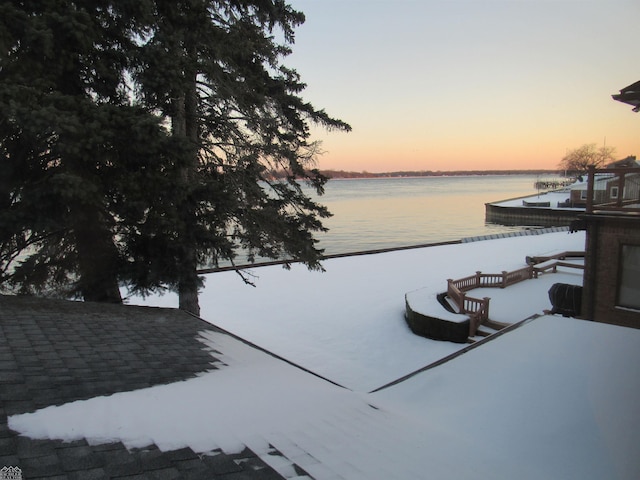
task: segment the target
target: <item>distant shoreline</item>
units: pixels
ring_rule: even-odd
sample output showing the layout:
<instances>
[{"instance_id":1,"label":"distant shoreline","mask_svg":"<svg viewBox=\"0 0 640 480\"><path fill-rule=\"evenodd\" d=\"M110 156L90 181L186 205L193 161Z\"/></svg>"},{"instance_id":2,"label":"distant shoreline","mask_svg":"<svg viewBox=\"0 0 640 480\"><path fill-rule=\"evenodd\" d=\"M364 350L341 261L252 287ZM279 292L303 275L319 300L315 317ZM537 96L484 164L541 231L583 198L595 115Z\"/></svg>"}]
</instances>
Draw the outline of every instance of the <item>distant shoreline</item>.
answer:
<instances>
[{"instance_id":1,"label":"distant shoreline","mask_svg":"<svg viewBox=\"0 0 640 480\"><path fill-rule=\"evenodd\" d=\"M366 171L359 172L327 169L320 169L319 173L331 179L351 179L396 178L437 177L470 176L484 176L499 175L503 176L512 175L543 175L557 177L563 177L562 171L549 169L543 170L467 170L441 171L432 171L428 170L416 171L400 171L382 172L374 173ZM282 170L268 172L265 176L267 180L274 180L288 178L291 173Z\"/></svg>"},{"instance_id":2,"label":"distant shoreline","mask_svg":"<svg viewBox=\"0 0 640 480\"><path fill-rule=\"evenodd\" d=\"M374 178L398 178L411 177L474 176L505 175L547 175L560 176L563 174L557 170L467 170L445 171L401 171L374 173L364 171L360 172L329 170L319 170L322 174L332 179Z\"/></svg>"}]
</instances>

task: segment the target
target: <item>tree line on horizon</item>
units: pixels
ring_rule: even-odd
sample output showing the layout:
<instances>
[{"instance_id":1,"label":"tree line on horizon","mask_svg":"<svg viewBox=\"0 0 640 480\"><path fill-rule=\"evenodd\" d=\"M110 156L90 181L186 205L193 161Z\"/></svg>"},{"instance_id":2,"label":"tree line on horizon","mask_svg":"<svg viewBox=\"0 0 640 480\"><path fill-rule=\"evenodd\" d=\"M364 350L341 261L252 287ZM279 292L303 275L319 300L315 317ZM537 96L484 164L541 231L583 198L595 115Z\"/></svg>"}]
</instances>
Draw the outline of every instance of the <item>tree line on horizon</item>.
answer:
<instances>
[{"instance_id":1,"label":"tree line on horizon","mask_svg":"<svg viewBox=\"0 0 640 480\"><path fill-rule=\"evenodd\" d=\"M393 171L385 172L351 171L324 169L319 169L320 173L330 179L369 178L390 178L413 177L442 176L468 176L491 175L558 175L563 173L559 170L542 169L522 170L461 170L441 171L419 170ZM276 179L285 178L288 173L284 171L273 171L268 174L269 178Z\"/></svg>"},{"instance_id":2,"label":"tree line on horizon","mask_svg":"<svg viewBox=\"0 0 640 480\"><path fill-rule=\"evenodd\" d=\"M327 178L313 167L318 148L310 138L310 124L346 131L351 127L301 98L305 86L297 73L282 63L291 50L295 28L304 22L304 15L281 0L77 0L63 1L2 2L0 9L0 283L3 291L82 298L87 301L122 302L120 287L143 294L169 289L178 292L180 307L198 315L199 267L233 260L240 249L250 257L295 258L318 270L322 253L313 234L325 230L322 221L331 214L302 191L301 180L321 194ZM271 181L266 172L277 170L287 172L284 181Z\"/></svg>"}]
</instances>

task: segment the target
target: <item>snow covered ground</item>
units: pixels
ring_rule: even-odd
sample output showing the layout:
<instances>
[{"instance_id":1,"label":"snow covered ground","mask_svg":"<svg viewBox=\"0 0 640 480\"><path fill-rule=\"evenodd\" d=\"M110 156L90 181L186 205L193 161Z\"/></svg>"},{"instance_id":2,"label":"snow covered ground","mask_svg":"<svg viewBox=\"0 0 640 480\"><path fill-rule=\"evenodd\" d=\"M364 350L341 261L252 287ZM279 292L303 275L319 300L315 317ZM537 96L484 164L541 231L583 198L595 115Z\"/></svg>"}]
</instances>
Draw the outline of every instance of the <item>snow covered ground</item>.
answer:
<instances>
[{"instance_id":1,"label":"snow covered ground","mask_svg":"<svg viewBox=\"0 0 640 480\"><path fill-rule=\"evenodd\" d=\"M459 344L429 340L412 334L405 321L405 293L419 289L438 293L446 291L446 279L466 277L480 270L488 273L514 270L525 266L525 256L550 254L565 251L584 251L584 232L573 233L553 233L399 251L380 254L331 259L324 262L326 272L309 272L303 265L295 265L288 271L279 266L252 268L256 287L247 286L235 272L224 272L207 275L205 289L200 297L201 316L212 323L350 389L368 392L465 347ZM485 294L491 298L491 315L501 321L516 322L551 307L547 291L554 282L581 284L581 275L575 271L564 270L553 277L549 276L504 290L493 289ZM177 300L174 294L144 299L131 299L131 303L177 307Z\"/></svg>"},{"instance_id":2,"label":"snow covered ground","mask_svg":"<svg viewBox=\"0 0 640 480\"><path fill-rule=\"evenodd\" d=\"M188 446L203 454L217 448L235 452L246 444L286 478L301 478L291 465L296 464L317 479L396 479L419 478L456 479L568 479L640 479L640 379L636 367L640 362L640 331L555 316L541 316L444 364L374 393L366 393L464 347L414 336L404 322L404 293L424 287L434 292L444 291L447 278L458 278L477 271L495 272L520 268L526 256L584 249L584 234L555 233L328 260L325 273L310 272L298 265L288 272L278 267L254 268L256 288L246 286L233 272L209 275L201 300L203 318L348 388L339 388L224 334L204 329L199 338L223 362L218 369L192 380L63 405L9 418L10 428L35 438L88 439L93 443L119 439L132 448L154 443L164 450ZM513 322L548 308L548 279L572 283L581 277L573 270L522 283L523 292L511 295L509 290L491 289L491 311ZM148 298L143 303L175 306L175 297ZM534 299L526 306L522 298Z\"/></svg>"}]
</instances>

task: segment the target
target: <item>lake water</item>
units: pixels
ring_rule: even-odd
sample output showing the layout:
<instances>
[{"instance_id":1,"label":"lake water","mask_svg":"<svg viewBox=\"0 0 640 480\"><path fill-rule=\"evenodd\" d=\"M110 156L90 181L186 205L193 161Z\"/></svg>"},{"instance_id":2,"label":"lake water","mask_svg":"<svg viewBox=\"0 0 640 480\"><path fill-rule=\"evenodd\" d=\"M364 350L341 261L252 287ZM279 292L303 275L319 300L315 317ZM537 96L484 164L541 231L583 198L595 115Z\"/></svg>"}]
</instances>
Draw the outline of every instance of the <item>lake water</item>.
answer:
<instances>
[{"instance_id":1,"label":"lake water","mask_svg":"<svg viewBox=\"0 0 640 480\"><path fill-rule=\"evenodd\" d=\"M421 177L401 178L351 179L333 179L326 185L326 194L318 198L319 202L327 206L334 216L324 222L330 230L326 233L318 235L319 245L328 254L344 253L376 249L434 243L481 235L518 231L525 227L512 227L485 223L485 203L493 202L536 193L535 182L541 179L535 175L491 175L485 176Z\"/></svg>"}]
</instances>

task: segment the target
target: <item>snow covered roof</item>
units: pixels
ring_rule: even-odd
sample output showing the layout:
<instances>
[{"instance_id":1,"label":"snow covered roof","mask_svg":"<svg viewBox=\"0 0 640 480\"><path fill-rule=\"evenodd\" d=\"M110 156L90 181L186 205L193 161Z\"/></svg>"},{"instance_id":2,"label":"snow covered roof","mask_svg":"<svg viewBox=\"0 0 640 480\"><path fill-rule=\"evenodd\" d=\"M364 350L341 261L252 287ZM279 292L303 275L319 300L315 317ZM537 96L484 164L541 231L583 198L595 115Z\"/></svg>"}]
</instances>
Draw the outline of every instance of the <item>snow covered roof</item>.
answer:
<instances>
[{"instance_id":1,"label":"snow covered roof","mask_svg":"<svg viewBox=\"0 0 640 480\"><path fill-rule=\"evenodd\" d=\"M640 379L634 367L640 360L640 330L551 316L536 318L439 366L418 373L392 387L367 393L464 347L413 336L404 322L404 293L421 287L436 291L444 290L447 278L457 278L475 270L511 270L522 265L525 256L583 249L585 234L561 232L336 259L325 262L326 273L310 272L296 264L290 272L274 267L255 268L257 288L248 287L231 272L209 275L201 298L204 318L304 368L297 367L204 323L194 337L211 356L214 369L191 379L50 407L9 418L9 427L31 437L70 440L85 438L91 443L122 441L127 448L154 445L166 451L188 448L195 452L221 451L229 455L247 447L284 478L398 479L431 477L440 479L639 478L640 412ZM536 307L521 308L522 297L497 289L491 307L518 321ZM550 305L540 305L548 285L532 284L528 290L538 296L537 312ZM159 296L145 301L171 303L175 298Z\"/></svg>"},{"instance_id":2,"label":"snow covered roof","mask_svg":"<svg viewBox=\"0 0 640 480\"><path fill-rule=\"evenodd\" d=\"M377 407L414 419L426 438L423 454L438 472L433 478L517 478L522 479L559 478L637 478L640 473L638 450L640 411L637 406L640 390L640 378L635 367L640 359L640 331L561 317L542 317L436 368L373 395ZM452 451L465 459L452 467ZM439 439L432 443L428 435L437 431Z\"/></svg>"},{"instance_id":3,"label":"snow covered roof","mask_svg":"<svg viewBox=\"0 0 640 480\"><path fill-rule=\"evenodd\" d=\"M0 432L0 467L16 467L24 478L109 478L134 476L142 478L217 478L224 473L240 475L244 478L276 479L281 477L248 449L229 453L219 450L205 454L186 448L164 452L151 443L143 449L128 449L117 437L96 439L80 437L76 442L63 441L67 436L45 440L34 439L10 430L7 424L8 419L52 405L74 405L73 402L112 395L118 392L139 390L152 386L179 382L214 368L212 363L220 362L196 340L197 333L210 326L200 320L176 309L143 308L45 299L26 296L0 296ZM97 415L93 421L97 424L108 424L112 417L109 413ZM7 471L0 469L0 478Z\"/></svg>"},{"instance_id":4,"label":"snow covered roof","mask_svg":"<svg viewBox=\"0 0 640 480\"><path fill-rule=\"evenodd\" d=\"M92 443L119 440L130 448L154 445L168 452L187 447L196 452L241 451L247 446L285 478L350 478L359 479L422 478L426 474L439 479L637 478L639 471L637 446L640 439L640 415L637 408L640 379L632 366L640 362L640 331L560 317L542 317L436 368L421 373L395 386L367 396L330 384L225 334L203 330L202 340L224 363L217 369L191 380L52 407L8 419L11 428L29 436L76 441L87 437Z\"/></svg>"}]
</instances>

